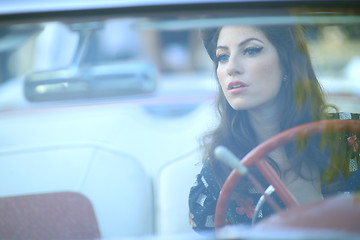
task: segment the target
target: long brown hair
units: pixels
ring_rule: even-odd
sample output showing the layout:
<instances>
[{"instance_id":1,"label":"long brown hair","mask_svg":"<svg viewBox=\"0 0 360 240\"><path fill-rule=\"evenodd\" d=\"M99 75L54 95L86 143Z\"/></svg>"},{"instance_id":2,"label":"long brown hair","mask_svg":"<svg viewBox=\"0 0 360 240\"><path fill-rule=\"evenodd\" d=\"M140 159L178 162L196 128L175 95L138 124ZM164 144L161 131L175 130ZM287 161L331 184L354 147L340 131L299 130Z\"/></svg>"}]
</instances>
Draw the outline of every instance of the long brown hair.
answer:
<instances>
[{"instance_id":1,"label":"long brown hair","mask_svg":"<svg viewBox=\"0 0 360 240\"><path fill-rule=\"evenodd\" d=\"M312 66L302 28L298 26L284 26L254 26L258 29L261 30L276 49L280 60L280 64L284 74L287 76L287 81L283 82L277 97L281 99L280 104L280 131L302 124L323 119L325 115L326 106L321 87L317 79ZM217 108L220 118L220 122L215 130L205 135L203 139L203 145L204 149L203 162L208 162L213 169L218 182L221 187L230 173L231 169L215 159L214 150L219 144L225 146L241 159L246 154L258 144L254 131L250 123L247 111L236 111L229 105L219 85L217 104ZM314 166L320 169L324 167L325 155L316 148L317 144L310 143L317 141L314 137L301 154L299 154L294 143L286 144L285 148L288 158L291 159L290 168L295 171L302 177L301 172L301 168L304 163L312 167ZM215 73L218 63L215 54L218 39L221 28L214 29L205 29L200 32L203 43L210 57L214 63ZM269 160L272 165L279 170L275 162L271 160Z\"/></svg>"}]
</instances>

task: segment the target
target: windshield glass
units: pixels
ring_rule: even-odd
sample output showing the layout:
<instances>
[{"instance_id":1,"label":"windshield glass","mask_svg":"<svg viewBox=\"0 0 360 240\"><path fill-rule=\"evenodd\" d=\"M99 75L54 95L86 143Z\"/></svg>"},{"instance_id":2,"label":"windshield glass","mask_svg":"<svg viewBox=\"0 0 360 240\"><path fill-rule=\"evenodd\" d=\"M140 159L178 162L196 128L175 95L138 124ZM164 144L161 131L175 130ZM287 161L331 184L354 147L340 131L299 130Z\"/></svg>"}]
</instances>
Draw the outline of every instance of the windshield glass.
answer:
<instances>
[{"instance_id":1,"label":"windshield glass","mask_svg":"<svg viewBox=\"0 0 360 240\"><path fill-rule=\"evenodd\" d=\"M220 191L234 166L230 167L214 152L218 145L224 146L239 159L244 159L251 150L283 131L307 123L331 120L359 120L360 106L360 17L354 9L342 8L267 7L260 5L189 3L185 5L134 7L76 11L53 11L34 14L15 14L10 18L0 17L0 209L2 199L12 202L21 201L20 196L30 196L32 204L45 205L35 196L53 193L79 193L87 198L94 214L85 218L93 219L97 226L85 239L96 237L105 239L129 237L179 235L188 238L215 236L215 210ZM314 130L304 130L287 140L282 140L283 146L275 146L262 156L294 197L285 202L280 194L274 198L280 209L333 196L340 192L337 187L344 183L347 187L340 191L352 194L359 189L360 144L358 127L346 128L337 122L336 126L316 126ZM267 188L267 177L257 170L249 171L265 188L259 191L248 178L233 191L224 219L228 225L244 224L244 229L272 215L269 205L255 210L262 191ZM63 239L73 239L80 235L65 236L60 234ZM325 239L330 236L325 233L318 235ZM255 160L247 160L246 165L254 164ZM64 212L65 202L58 212ZM46 199L51 209L52 200ZM245 234L238 229L234 234ZM83 229L81 223L76 229Z\"/></svg>"}]
</instances>

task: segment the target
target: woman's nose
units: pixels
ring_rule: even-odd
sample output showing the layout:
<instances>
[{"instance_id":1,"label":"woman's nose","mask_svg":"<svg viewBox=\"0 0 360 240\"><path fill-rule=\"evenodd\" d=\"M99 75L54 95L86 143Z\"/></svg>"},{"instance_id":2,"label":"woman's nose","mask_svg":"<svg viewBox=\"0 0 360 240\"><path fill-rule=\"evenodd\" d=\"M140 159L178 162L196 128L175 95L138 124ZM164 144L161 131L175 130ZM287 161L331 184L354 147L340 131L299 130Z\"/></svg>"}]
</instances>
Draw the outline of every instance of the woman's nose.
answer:
<instances>
[{"instance_id":1,"label":"woman's nose","mask_svg":"<svg viewBox=\"0 0 360 240\"><path fill-rule=\"evenodd\" d=\"M227 73L230 75L242 74L244 72L244 68L243 64L241 60L238 56L233 56L235 57L230 57L228 62L227 69Z\"/></svg>"}]
</instances>

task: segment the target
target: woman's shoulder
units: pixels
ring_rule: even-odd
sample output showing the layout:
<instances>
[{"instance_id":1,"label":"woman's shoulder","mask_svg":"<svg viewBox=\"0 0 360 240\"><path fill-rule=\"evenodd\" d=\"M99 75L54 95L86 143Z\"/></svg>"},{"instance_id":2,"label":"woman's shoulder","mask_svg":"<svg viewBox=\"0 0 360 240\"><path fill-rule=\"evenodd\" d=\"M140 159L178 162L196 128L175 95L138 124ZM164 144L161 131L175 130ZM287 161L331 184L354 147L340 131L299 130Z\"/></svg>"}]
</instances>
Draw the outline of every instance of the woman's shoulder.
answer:
<instances>
[{"instance_id":1,"label":"woman's shoulder","mask_svg":"<svg viewBox=\"0 0 360 240\"><path fill-rule=\"evenodd\" d=\"M211 193L215 196L216 196L216 198L220 191L220 189L219 185L216 180L215 175L211 166L209 163L204 163L202 167L201 172L196 176L196 180L194 186L193 184L193 188L203 189L205 190L206 188L206 192Z\"/></svg>"},{"instance_id":2,"label":"woman's shoulder","mask_svg":"<svg viewBox=\"0 0 360 240\"><path fill-rule=\"evenodd\" d=\"M220 192L220 188L215 179L213 171L210 164L206 163L202 166L201 173L197 174L195 182L193 186L191 187L189 195L189 215L190 219L189 220L194 230L199 231L208 230L214 228L214 218L217 201L218 196Z\"/></svg>"},{"instance_id":3,"label":"woman's shoulder","mask_svg":"<svg viewBox=\"0 0 360 240\"><path fill-rule=\"evenodd\" d=\"M359 146L360 142L360 135L358 132L352 131L347 131L341 134L339 132L334 139L341 141L339 142L345 144L346 148L347 158L352 159L359 160L360 158L360 150ZM350 120L360 120L360 114L358 113L343 112L339 112L337 113L333 113L329 114L329 119Z\"/></svg>"},{"instance_id":4,"label":"woman's shoulder","mask_svg":"<svg viewBox=\"0 0 360 240\"><path fill-rule=\"evenodd\" d=\"M347 132L337 134L335 139L339 140L341 144L342 143L345 144L346 148L346 155L351 161L355 161L357 163L360 159L360 133L353 131L345 131ZM338 113L333 113L329 115L329 119L351 120L360 120L360 113L340 112ZM353 166L349 168L353 169ZM350 164L353 165L355 164Z\"/></svg>"},{"instance_id":5,"label":"woman's shoulder","mask_svg":"<svg viewBox=\"0 0 360 240\"><path fill-rule=\"evenodd\" d=\"M328 176L326 182L330 183L332 181L336 183L337 175L342 181L341 188L345 191L352 191L359 187L360 171L360 135L358 132L348 131L343 132L339 132L334 134L332 138L335 141L331 143L330 148L332 152L333 157L331 158L333 166L335 163L336 167L328 167L326 176ZM360 113L341 112L336 113L332 113L328 115L330 120L360 120ZM338 163L337 159L339 155L335 151L337 150L335 149L343 151L342 154L345 154Z\"/></svg>"},{"instance_id":6,"label":"woman's shoulder","mask_svg":"<svg viewBox=\"0 0 360 240\"><path fill-rule=\"evenodd\" d=\"M344 120L360 120L360 113L343 112L339 112L335 113L329 113L327 117L330 120L337 120L335 119Z\"/></svg>"}]
</instances>

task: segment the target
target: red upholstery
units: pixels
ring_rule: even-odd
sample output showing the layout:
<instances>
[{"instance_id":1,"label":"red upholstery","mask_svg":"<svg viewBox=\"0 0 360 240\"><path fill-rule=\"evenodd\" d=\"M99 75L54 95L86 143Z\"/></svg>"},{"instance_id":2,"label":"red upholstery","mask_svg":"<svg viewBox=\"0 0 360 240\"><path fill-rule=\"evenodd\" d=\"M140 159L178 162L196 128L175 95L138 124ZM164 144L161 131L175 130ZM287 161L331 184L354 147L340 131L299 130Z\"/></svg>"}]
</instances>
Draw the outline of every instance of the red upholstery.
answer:
<instances>
[{"instance_id":1,"label":"red upholstery","mask_svg":"<svg viewBox=\"0 0 360 240\"><path fill-rule=\"evenodd\" d=\"M96 239L100 238L100 234L94 210L91 203L84 195L73 192L60 192L56 193L52 193L29 195L0 198L0 239L21 240L25 239L30 240L37 240L41 239L45 240L56 239Z\"/></svg>"}]
</instances>

